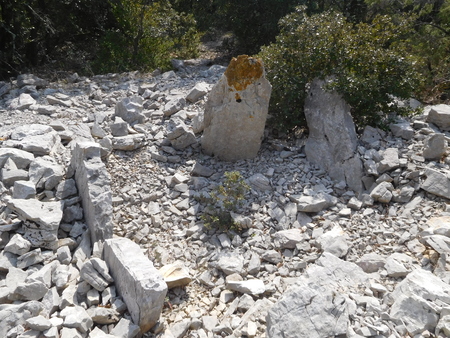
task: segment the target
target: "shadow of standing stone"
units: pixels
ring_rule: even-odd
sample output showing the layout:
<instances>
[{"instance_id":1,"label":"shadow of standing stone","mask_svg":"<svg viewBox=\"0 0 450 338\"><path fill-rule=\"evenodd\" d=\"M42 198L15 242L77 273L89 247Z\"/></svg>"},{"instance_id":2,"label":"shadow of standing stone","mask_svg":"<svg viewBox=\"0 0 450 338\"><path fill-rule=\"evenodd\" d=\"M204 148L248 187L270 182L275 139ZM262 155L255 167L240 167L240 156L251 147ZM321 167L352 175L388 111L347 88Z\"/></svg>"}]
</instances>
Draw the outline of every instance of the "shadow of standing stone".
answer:
<instances>
[{"instance_id":1,"label":"shadow of standing stone","mask_svg":"<svg viewBox=\"0 0 450 338\"><path fill-rule=\"evenodd\" d=\"M305 146L305 152L308 160L326 170L332 179L338 181L345 181L348 187L358 193L362 192L362 178L363 174L362 163L357 152L358 140L353 120L350 111L350 107L337 92L324 90L323 87L327 82L323 80L315 79L312 83L305 102L305 115L309 130L309 136Z\"/></svg>"},{"instance_id":2,"label":"shadow of standing stone","mask_svg":"<svg viewBox=\"0 0 450 338\"><path fill-rule=\"evenodd\" d=\"M272 88L265 76L262 60L240 54L237 58L233 58L224 74L210 92L205 108L203 137L201 142L204 153L211 156L215 156L224 161L234 161L254 158L259 151L264 132L265 123L267 118L269 101Z\"/></svg>"}]
</instances>

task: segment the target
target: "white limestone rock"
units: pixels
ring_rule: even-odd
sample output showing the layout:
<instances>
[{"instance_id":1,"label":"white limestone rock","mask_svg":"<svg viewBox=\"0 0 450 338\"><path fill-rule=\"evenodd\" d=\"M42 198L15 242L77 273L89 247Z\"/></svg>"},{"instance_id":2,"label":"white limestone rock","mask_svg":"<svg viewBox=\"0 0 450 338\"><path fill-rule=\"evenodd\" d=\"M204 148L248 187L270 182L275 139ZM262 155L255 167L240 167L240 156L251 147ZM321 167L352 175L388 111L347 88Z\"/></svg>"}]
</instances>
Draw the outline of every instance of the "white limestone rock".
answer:
<instances>
[{"instance_id":1,"label":"white limestone rock","mask_svg":"<svg viewBox=\"0 0 450 338\"><path fill-rule=\"evenodd\" d=\"M402 253L394 253L387 257L386 262L384 267L386 270L388 276L395 278L407 276L410 272L412 270L413 260L410 256Z\"/></svg>"},{"instance_id":2,"label":"white limestone rock","mask_svg":"<svg viewBox=\"0 0 450 338\"><path fill-rule=\"evenodd\" d=\"M248 178L248 181L252 187L262 191L267 191L272 190L271 183L270 185L270 180L264 175L260 173L256 173Z\"/></svg>"},{"instance_id":3,"label":"white limestone rock","mask_svg":"<svg viewBox=\"0 0 450 338\"><path fill-rule=\"evenodd\" d=\"M54 248L57 244L58 237L57 236L58 229L63 215L63 205L61 201L47 202L43 202L33 199L9 199L7 202L8 207L15 211L22 220L32 222L25 222L24 225L25 232L24 237L30 241L33 246L48 248Z\"/></svg>"},{"instance_id":4,"label":"white limestone rock","mask_svg":"<svg viewBox=\"0 0 450 338\"><path fill-rule=\"evenodd\" d=\"M110 272L114 279L117 290L127 305L129 311L134 322L140 327L141 333L146 332L154 326L158 320L161 313L167 291L167 286L159 272L154 268L152 262L145 257L137 244L126 238L106 239L104 249L104 256L108 265Z\"/></svg>"},{"instance_id":5,"label":"white limestone rock","mask_svg":"<svg viewBox=\"0 0 450 338\"><path fill-rule=\"evenodd\" d=\"M317 241L323 251L330 253L338 257L342 257L346 255L348 251L349 247L345 237L347 237L343 229L339 225L335 225L331 230L325 233L317 239Z\"/></svg>"},{"instance_id":6,"label":"white limestone rock","mask_svg":"<svg viewBox=\"0 0 450 338\"><path fill-rule=\"evenodd\" d=\"M33 105L36 104L36 100L29 94L25 93L21 93L17 99L14 99L10 106L13 109L23 110L28 109Z\"/></svg>"},{"instance_id":7,"label":"white limestone rock","mask_svg":"<svg viewBox=\"0 0 450 338\"><path fill-rule=\"evenodd\" d=\"M433 234L442 235L448 237L450 237L450 217L448 216L440 216L436 217L433 217L429 219L428 218L427 225L430 227L426 230L428 234Z\"/></svg>"},{"instance_id":8,"label":"white limestone rock","mask_svg":"<svg viewBox=\"0 0 450 338\"><path fill-rule=\"evenodd\" d=\"M189 269L181 262L176 262L172 264L166 265L159 269L159 272L163 277L169 289L176 287L185 286L189 284L192 280L192 279L189 273Z\"/></svg>"},{"instance_id":9,"label":"white limestone rock","mask_svg":"<svg viewBox=\"0 0 450 338\"><path fill-rule=\"evenodd\" d=\"M145 116L142 112L143 108L143 101L142 97L138 96L131 97L127 97L118 102L115 107L115 116L122 118L123 120L127 122L131 125L137 124L141 124L145 122Z\"/></svg>"},{"instance_id":10,"label":"white limestone rock","mask_svg":"<svg viewBox=\"0 0 450 338\"><path fill-rule=\"evenodd\" d=\"M208 93L209 89L209 85L207 83L203 82L198 82L192 89L186 97L186 100L192 103L194 103L197 101L207 93Z\"/></svg>"},{"instance_id":11,"label":"white limestone rock","mask_svg":"<svg viewBox=\"0 0 450 338\"><path fill-rule=\"evenodd\" d=\"M222 270L226 275L230 275L234 273L241 274L243 270L244 260L242 256L234 252L229 252L225 251L218 254L217 260L216 264L218 269Z\"/></svg>"},{"instance_id":12,"label":"white limestone rock","mask_svg":"<svg viewBox=\"0 0 450 338\"><path fill-rule=\"evenodd\" d=\"M49 156L43 156L37 158L30 163L29 172L30 180L36 187L38 189L52 190L54 188L60 183L65 173L64 167L56 162L56 160Z\"/></svg>"},{"instance_id":13,"label":"white limestone rock","mask_svg":"<svg viewBox=\"0 0 450 338\"><path fill-rule=\"evenodd\" d=\"M17 84L19 88L29 85L33 85L37 87L35 88L40 88L44 87L48 85L47 81L33 74L21 74L17 76Z\"/></svg>"},{"instance_id":14,"label":"white limestone rock","mask_svg":"<svg viewBox=\"0 0 450 338\"><path fill-rule=\"evenodd\" d=\"M30 199L35 197L36 195L36 188L34 183L30 181L15 181L14 184L13 189L13 193L12 197L15 199Z\"/></svg>"},{"instance_id":15,"label":"white limestone rock","mask_svg":"<svg viewBox=\"0 0 450 338\"><path fill-rule=\"evenodd\" d=\"M440 104L432 106L431 105L431 109L429 111L426 121L434 124L441 129L441 130L446 131L450 130L450 106L445 104Z\"/></svg>"},{"instance_id":16,"label":"white limestone rock","mask_svg":"<svg viewBox=\"0 0 450 338\"><path fill-rule=\"evenodd\" d=\"M72 196L77 195L78 191L77 189L75 180L71 178L72 179L66 179L61 181L58 185L56 189L55 197L60 200L63 200L67 198Z\"/></svg>"},{"instance_id":17,"label":"white limestone rock","mask_svg":"<svg viewBox=\"0 0 450 338\"><path fill-rule=\"evenodd\" d=\"M114 137L111 139L112 143L112 148L116 150L130 151L138 149L144 146L146 142L146 139L144 134L133 134L129 135L117 137Z\"/></svg>"},{"instance_id":18,"label":"white limestone rock","mask_svg":"<svg viewBox=\"0 0 450 338\"><path fill-rule=\"evenodd\" d=\"M102 325L116 323L119 321L119 314L114 308L96 307L95 306L88 309L87 310L88 315L90 316L95 324L100 324Z\"/></svg>"},{"instance_id":19,"label":"white limestone rock","mask_svg":"<svg viewBox=\"0 0 450 338\"><path fill-rule=\"evenodd\" d=\"M60 105L68 108L72 106L73 105L73 101L69 98L71 97L62 93L57 93L54 95L47 95L46 99L47 99L48 104L53 105Z\"/></svg>"},{"instance_id":20,"label":"white limestone rock","mask_svg":"<svg viewBox=\"0 0 450 338\"><path fill-rule=\"evenodd\" d=\"M263 294L266 290L265 286L263 281L259 279L248 279L250 280L240 281L227 281L226 286L227 289L245 294L254 295L258 295Z\"/></svg>"},{"instance_id":21,"label":"white limestone rock","mask_svg":"<svg viewBox=\"0 0 450 338\"><path fill-rule=\"evenodd\" d=\"M414 136L414 129L412 128L410 123L406 121L399 121L390 125L390 129L392 133L395 137L399 137L404 139L407 140L411 140Z\"/></svg>"},{"instance_id":22,"label":"white limestone rock","mask_svg":"<svg viewBox=\"0 0 450 338\"><path fill-rule=\"evenodd\" d=\"M267 318L267 334L268 338L283 337L304 337L319 338L346 334L350 321L349 317L354 315L356 311L356 304L347 296L346 292L356 292L360 286L368 283L370 277L353 263L343 261L331 254L324 252L315 265L310 266L300 278L298 282L285 292L269 311Z\"/></svg>"},{"instance_id":23,"label":"white limestone rock","mask_svg":"<svg viewBox=\"0 0 450 338\"><path fill-rule=\"evenodd\" d=\"M80 277L91 285L97 290L101 292L111 283L113 282L113 279L109 273L108 268L105 262L98 258L92 258L85 262L82 267L80 271Z\"/></svg>"},{"instance_id":24,"label":"white limestone rock","mask_svg":"<svg viewBox=\"0 0 450 338\"><path fill-rule=\"evenodd\" d=\"M382 152L381 153L382 159L378 164L377 169L379 174L380 174L396 169L400 166L399 155L398 149L396 148L389 148Z\"/></svg>"},{"instance_id":25,"label":"white limestone rock","mask_svg":"<svg viewBox=\"0 0 450 338\"><path fill-rule=\"evenodd\" d=\"M27 169L32 161L34 160L35 156L30 152L24 150L12 148L0 148L0 167L4 166L7 159L10 159L16 164L17 168L22 169Z\"/></svg>"},{"instance_id":26,"label":"white limestone rock","mask_svg":"<svg viewBox=\"0 0 450 338\"><path fill-rule=\"evenodd\" d=\"M432 160L439 161L445 153L447 149L447 141L444 134L437 133L433 135L426 139L424 148L423 153L423 157L427 160Z\"/></svg>"},{"instance_id":27,"label":"white limestone rock","mask_svg":"<svg viewBox=\"0 0 450 338\"><path fill-rule=\"evenodd\" d=\"M39 331L44 331L48 329L52 326L51 322L48 319L41 315L35 317L33 317L26 320L26 325L29 329Z\"/></svg>"},{"instance_id":28,"label":"white limestone rock","mask_svg":"<svg viewBox=\"0 0 450 338\"><path fill-rule=\"evenodd\" d=\"M75 178L77 186L82 202L84 215L87 225L89 226L92 244L112 237L113 228L112 219L112 196L110 184L110 176L105 166L100 157L100 147L96 143L86 142L84 143L77 143L72 153L71 164L70 163L69 173L75 172Z\"/></svg>"},{"instance_id":29,"label":"white limestone rock","mask_svg":"<svg viewBox=\"0 0 450 338\"><path fill-rule=\"evenodd\" d=\"M356 263L356 264L362 268L364 272L369 273L377 272L377 271L385 266L386 262L386 258L376 253L367 253L362 256Z\"/></svg>"},{"instance_id":30,"label":"white limestone rock","mask_svg":"<svg viewBox=\"0 0 450 338\"><path fill-rule=\"evenodd\" d=\"M291 201L297 203L297 207L298 211L308 213L313 213L321 211L335 205L337 202L336 198L326 193L320 193L316 194L312 196L304 195L290 195L289 197Z\"/></svg>"},{"instance_id":31,"label":"white limestone rock","mask_svg":"<svg viewBox=\"0 0 450 338\"><path fill-rule=\"evenodd\" d=\"M30 301L19 304L2 304L0 307L0 316L2 324L0 327L0 337L8 337L7 333L13 328L26 325L26 320L34 317L38 316L42 309L42 303L35 301Z\"/></svg>"},{"instance_id":32,"label":"white limestone rock","mask_svg":"<svg viewBox=\"0 0 450 338\"><path fill-rule=\"evenodd\" d=\"M167 128L168 130L167 139L171 141L172 147L178 150L182 150L191 145L195 144L197 141L194 133L191 127L188 127L181 118L177 117L173 117L170 121Z\"/></svg>"},{"instance_id":33,"label":"white limestone rock","mask_svg":"<svg viewBox=\"0 0 450 338\"><path fill-rule=\"evenodd\" d=\"M300 243L305 240L305 239L300 229L290 229L288 230L284 230L276 232L273 236L274 242L275 247L279 249L294 249L298 243Z\"/></svg>"},{"instance_id":34,"label":"white limestone rock","mask_svg":"<svg viewBox=\"0 0 450 338\"><path fill-rule=\"evenodd\" d=\"M384 181L384 182L379 183L370 193L370 197L371 197L376 201L380 202L381 203L389 203L393 197L393 193L392 193L394 189L393 185L389 182Z\"/></svg>"},{"instance_id":35,"label":"white limestone rock","mask_svg":"<svg viewBox=\"0 0 450 338\"><path fill-rule=\"evenodd\" d=\"M9 243L5 246L4 250L20 256L30 251L31 245L30 241L24 238L19 234L15 234L14 236L10 238Z\"/></svg>"},{"instance_id":36,"label":"white limestone rock","mask_svg":"<svg viewBox=\"0 0 450 338\"><path fill-rule=\"evenodd\" d=\"M389 297L393 302L390 311L390 315L393 319L400 320L405 324L408 333L413 336L427 330L434 332L439 320L439 313L438 306L442 306L435 303L436 302L450 304L450 286L439 278L428 271L419 268L408 274L404 280L399 283Z\"/></svg>"},{"instance_id":37,"label":"white limestone rock","mask_svg":"<svg viewBox=\"0 0 450 338\"><path fill-rule=\"evenodd\" d=\"M424 190L432 194L446 198L450 200L450 172L443 173L439 171L430 168L426 168L425 173L426 179L422 183L420 187Z\"/></svg>"},{"instance_id":38,"label":"white limestone rock","mask_svg":"<svg viewBox=\"0 0 450 338\"><path fill-rule=\"evenodd\" d=\"M121 117L117 116L116 115L114 122L109 125L111 130L111 134L115 137L119 137L128 135L128 127L129 127L128 123L124 121Z\"/></svg>"},{"instance_id":39,"label":"white limestone rock","mask_svg":"<svg viewBox=\"0 0 450 338\"><path fill-rule=\"evenodd\" d=\"M225 73L211 91L205 107L203 136L201 142L204 153L211 156L213 155L224 161L234 161L253 158L257 155L263 137L265 124L268 112L268 107L271 91L271 85L265 78L263 65L261 60L242 55L231 61Z\"/></svg>"},{"instance_id":40,"label":"white limestone rock","mask_svg":"<svg viewBox=\"0 0 450 338\"><path fill-rule=\"evenodd\" d=\"M362 181L361 181L363 174L362 163L356 150L358 140L354 123L350 113L351 109L349 105L345 102L337 92L324 91L323 87L327 80L323 80L315 79L311 84L310 88L305 101L305 115L309 130L309 135L305 147L305 153L309 161L318 165L322 168L327 171L331 178L336 181L345 181L349 188L359 193L363 191Z\"/></svg>"},{"instance_id":41,"label":"white limestone rock","mask_svg":"<svg viewBox=\"0 0 450 338\"><path fill-rule=\"evenodd\" d=\"M61 145L60 138L57 132L49 126L40 124L33 124L29 125L22 125L17 127L11 134L9 139L3 142L4 147L19 148L25 151L33 153L35 155L47 155L57 150Z\"/></svg>"},{"instance_id":42,"label":"white limestone rock","mask_svg":"<svg viewBox=\"0 0 450 338\"><path fill-rule=\"evenodd\" d=\"M78 330L82 333L86 333L92 328L93 324L92 319L83 307L77 305L73 306L69 306L65 308L60 312L60 316L64 319L64 326L70 328L74 328Z\"/></svg>"},{"instance_id":43,"label":"white limestone rock","mask_svg":"<svg viewBox=\"0 0 450 338\"><path fill-rule=\"evenodd\" d=\"M182 109L183 109L186 104L186 102L185 98L179 97L174 97L166 103L166 104L163 111L164 112L164 116L170 116L176 113Z\"/></svg>"}]
</instances>

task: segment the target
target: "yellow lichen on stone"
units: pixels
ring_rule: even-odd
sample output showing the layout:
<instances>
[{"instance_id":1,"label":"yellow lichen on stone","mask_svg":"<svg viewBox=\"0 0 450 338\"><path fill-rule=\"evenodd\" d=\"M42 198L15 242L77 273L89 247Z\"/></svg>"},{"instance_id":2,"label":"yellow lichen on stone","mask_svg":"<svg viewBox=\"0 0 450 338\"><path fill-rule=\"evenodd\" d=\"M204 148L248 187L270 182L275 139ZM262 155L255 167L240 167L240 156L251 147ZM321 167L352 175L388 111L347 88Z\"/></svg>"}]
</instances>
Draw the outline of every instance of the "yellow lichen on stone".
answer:
<instances>
[{"instance_id":1,"label":"yellow lichen on stone","mask_svg":"<svg viewBox=\"0 0 450 338\"><path fill-rule=\"evenodd\" d=\"M233 58L225 72L225 75L227 78L228 85L238 91L246 89L248 85L252 84L258 79L262 77L264 72L263 64L261 60L256 58L250 57L246 55L241 55L236 58Z\"/></svg>"}]
</instances>

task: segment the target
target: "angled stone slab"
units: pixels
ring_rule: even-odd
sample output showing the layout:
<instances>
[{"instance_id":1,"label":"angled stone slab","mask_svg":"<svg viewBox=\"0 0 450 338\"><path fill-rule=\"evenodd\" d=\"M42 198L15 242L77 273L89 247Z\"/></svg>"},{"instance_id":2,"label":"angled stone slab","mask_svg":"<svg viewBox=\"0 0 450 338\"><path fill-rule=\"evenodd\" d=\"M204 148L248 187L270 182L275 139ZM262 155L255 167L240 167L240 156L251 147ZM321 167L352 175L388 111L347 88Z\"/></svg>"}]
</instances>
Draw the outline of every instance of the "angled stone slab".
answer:
<instances>
[{"instance_id":1,"label":"angled stone slab","mask_svg":"<svg viewBox=\"0 0 450 338\"><path fill-rule=\"evenodd\" d=\"M114 279L117 290L127 305L128 309L135 324L139 325L141 333L147 332L155 325L159 318L163 307L164 301L168 288L163 278L153 264L142 252L140 248L137 244L126 238L106 239L103 253L110 272Z\"/></svg>"}]
</instances>

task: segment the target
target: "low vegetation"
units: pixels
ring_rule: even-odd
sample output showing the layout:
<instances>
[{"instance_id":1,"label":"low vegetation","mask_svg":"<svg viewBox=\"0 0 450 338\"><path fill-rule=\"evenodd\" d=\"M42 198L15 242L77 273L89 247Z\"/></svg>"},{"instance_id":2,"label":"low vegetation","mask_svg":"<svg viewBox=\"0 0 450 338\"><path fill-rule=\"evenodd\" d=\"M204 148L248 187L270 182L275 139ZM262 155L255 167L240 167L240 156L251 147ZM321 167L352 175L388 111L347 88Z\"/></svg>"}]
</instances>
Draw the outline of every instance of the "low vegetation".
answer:
<instances>
[{"instance_id":1,"label":"low vegetation","mask_svg":"<svg viewBox=\"0 0 450 338\"><path fill-rule=\"evenodd\" d=\"M223 184L219 185L211 192L210 197L206 201L206 205L205 210L201 217L206 227L211 228L215 228L223 231L236 230L237 226L234 222L232 217L232 213L238 212L244 201L247 193L249 192L250 188L239 171L224 172L225 179Z\"/></svg>"},{"instance_id":2,"label":"low vegetation","mask_svg":"<svg viewBox=\"0 0 450 338\"><path fill-rule=\"evenodd\" d=\"M308 85L315 77L332 77L331 89L336 89L352 107L354 120L360 125L383 125L392 113L403 115L409 113L408 108L397 104L392 98L407 99L414 95L415 90L419 88L421 76L418 70L418 58L409 52L401 38L411 29L413 20L401 17L393 22L388 16L377 16L369 23L351 23L340 13L332 11L309 16L305 13L306 7L298 7L296 11L280 21L281 31L275 43L263 48L260 54L264 61L267 69L267 75L273 87L270 110L273 118L273 124L280 129L289 129L305 125L303 109Z\"/></svg>"}]
</instances>

